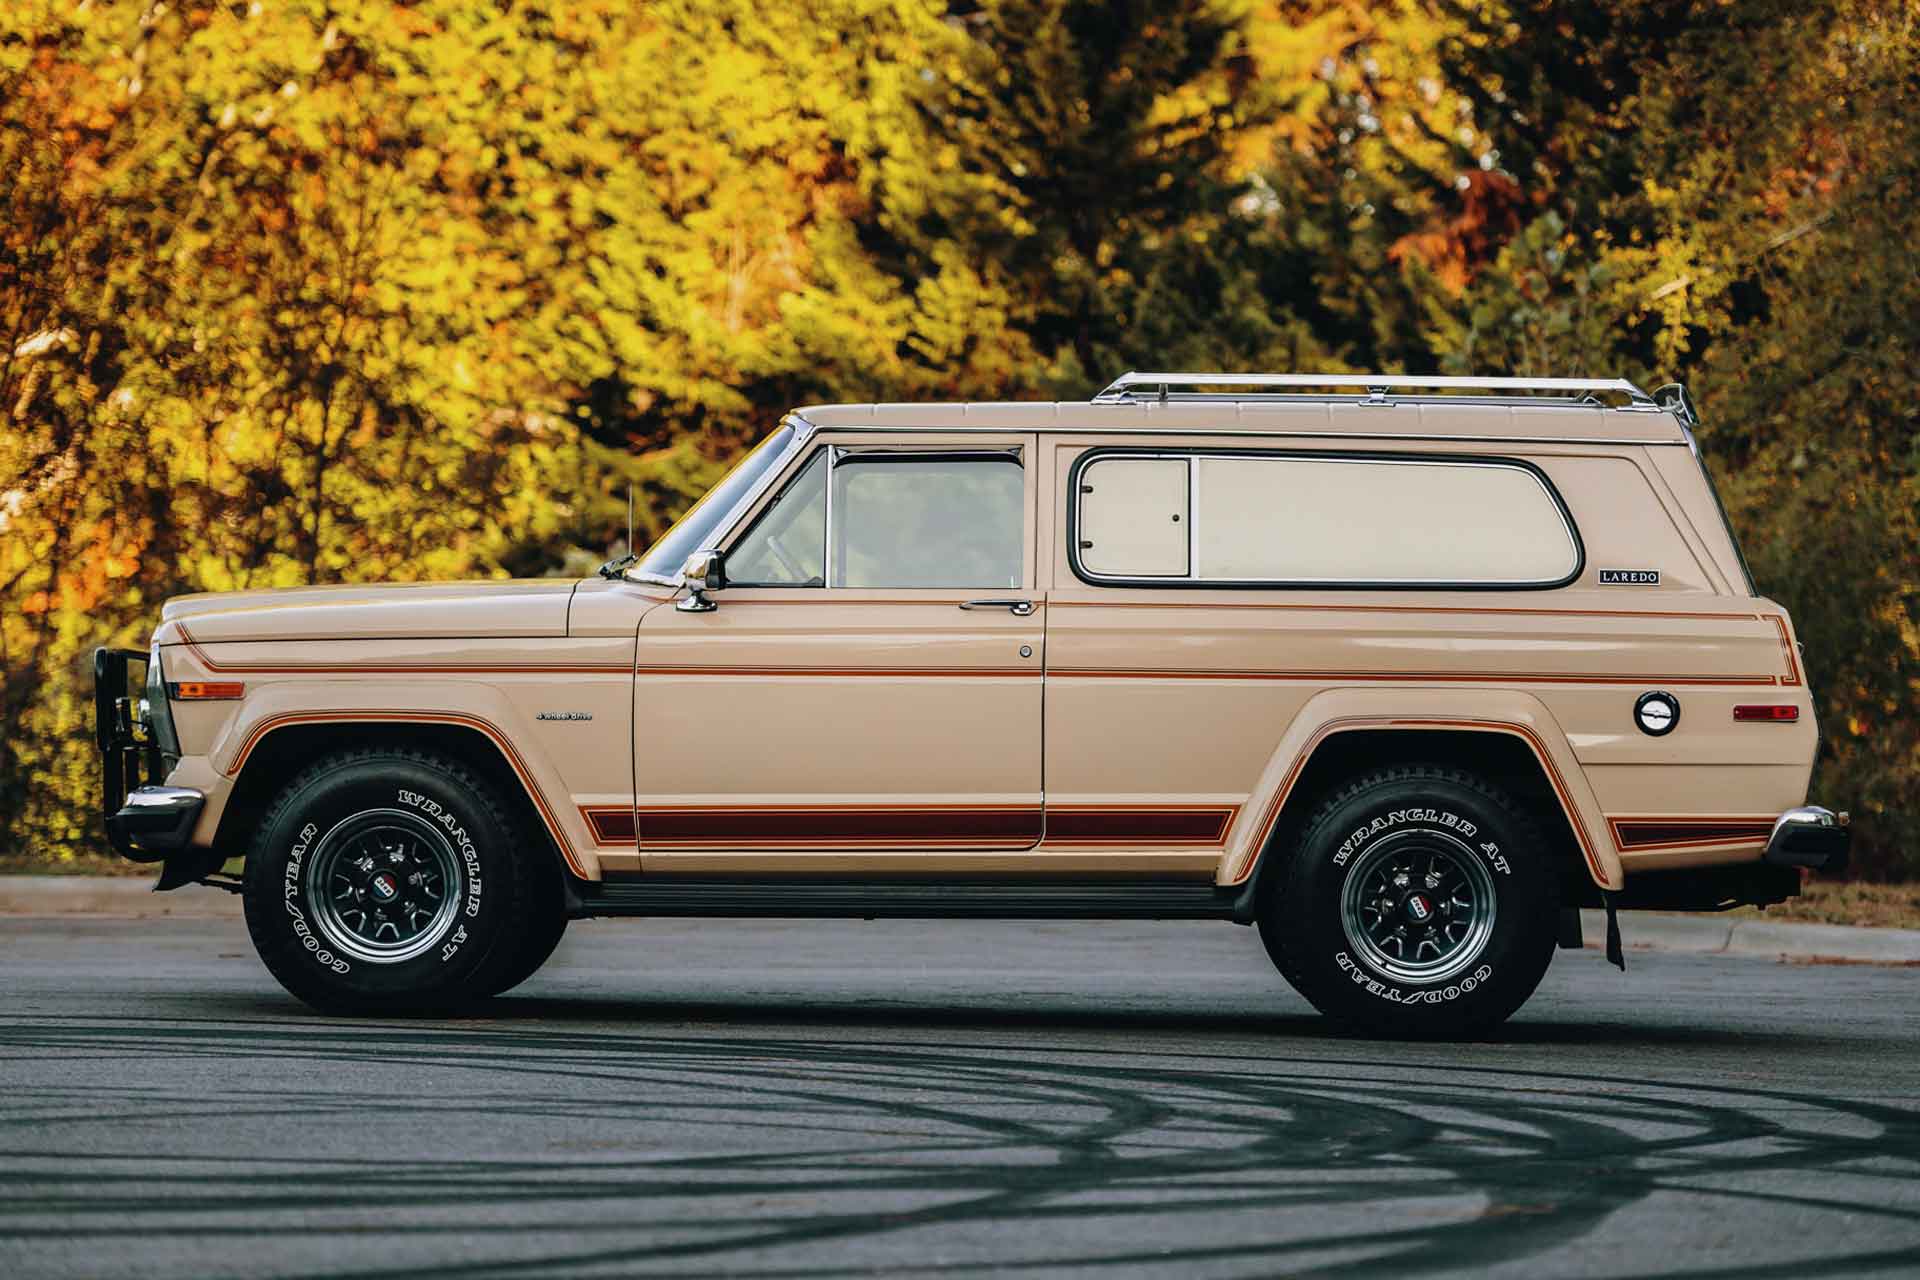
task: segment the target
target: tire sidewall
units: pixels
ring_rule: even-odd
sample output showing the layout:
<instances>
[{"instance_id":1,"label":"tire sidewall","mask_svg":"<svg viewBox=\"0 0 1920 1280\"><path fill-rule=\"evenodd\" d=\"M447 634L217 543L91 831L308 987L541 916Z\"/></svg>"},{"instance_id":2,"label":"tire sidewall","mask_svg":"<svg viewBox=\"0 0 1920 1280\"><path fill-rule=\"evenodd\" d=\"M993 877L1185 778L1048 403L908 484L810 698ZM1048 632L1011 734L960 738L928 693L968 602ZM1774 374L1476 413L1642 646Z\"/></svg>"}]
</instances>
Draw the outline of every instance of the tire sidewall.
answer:
<instances>
[{"instance_id":1,"label":"tire sidewall","mask_svg":"<svg viewBox=\"0 0 1920 1280\"><path fill-rule=\"evenodd\" d=\"M1306 832L1291 874L1283 885L1279 916L1297 984L1322 1011L1372 1029L1420 1036L1471 1031L1503 1020L1530 995L1550 961L1556 933L1557 888L1551 868L1539 853L1538 837L1516 813L1477 788L1443 778L1423 777L1364 786L1323 813ZM1377 967L1346 934L1342 906L1349 881L1363 870L1364 850L1399 833L1429 834L1470 852L1486 870L1494 890L1495 912L1492 930L1479 954L1463 969L1437 981L1416 982Z\"/></svg>"},{"instance_id":2,"label":"tire sidewall","mask_svg":"<svg viewBox=\"0 0 1920 1280\"><path fill-rule=\"evenodd\" d=\"M428 761L396 756L363 758L322 767L297 784L260 829L247 862L247 919L256 947L273 972L297 994L316 1003L443 998L466 991L488 961L512 909L506 863L515 848L506 824L465 779ZM457 871L456 908L426 949L405 960L381 963L344 952L310 899L307 870L330 830L357 813L388 808L412 814L440 829L452 847Z\"/></svg>"}]
</instances>

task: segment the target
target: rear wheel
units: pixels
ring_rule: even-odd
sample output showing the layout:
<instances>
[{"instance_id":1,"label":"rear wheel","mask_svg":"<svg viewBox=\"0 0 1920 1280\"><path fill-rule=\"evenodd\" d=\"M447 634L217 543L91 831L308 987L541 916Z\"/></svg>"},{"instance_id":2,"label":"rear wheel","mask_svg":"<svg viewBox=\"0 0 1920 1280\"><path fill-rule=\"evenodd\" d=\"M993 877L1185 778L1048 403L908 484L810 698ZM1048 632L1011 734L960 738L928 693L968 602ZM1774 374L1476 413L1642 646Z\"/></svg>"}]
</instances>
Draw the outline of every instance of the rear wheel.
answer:
<instances>
[{"instance_id":1,"label":"rear wheel","mask_svg":"<svg viewBox=\"0 0 1920 1280\"><path fill-rule=\"evenodd\" d=\"M1287 862L1270 876L1260 916L1261 936L1282 974L1322 1012L1372 1034L1415 1038L1472 1036L1504 1021L1532 994L1550 961L1557 941L1558 885L1544 837L1526 809L1500 789L1468 773L1436 766L1406 766L1372 772L1333 795L1310 818Z\"/></svg>"},{"instance_id":2,"label":"rear wheel","mask_svg":"<svg viewBox=\"0 0 1920 1280\"><path fill-rule=\"evenodd\" d=\"M458 760L408 749L375 749L335 754L315 763L288 783L262 818L246 862L245 905L250 935L263 961L288 991L321 1011L372 1013L449 1009L491 993L526 953L530 908L539 896L530 860L519 855L524 842L508 812L482 778Z\"/></svg>"}]
</instances>

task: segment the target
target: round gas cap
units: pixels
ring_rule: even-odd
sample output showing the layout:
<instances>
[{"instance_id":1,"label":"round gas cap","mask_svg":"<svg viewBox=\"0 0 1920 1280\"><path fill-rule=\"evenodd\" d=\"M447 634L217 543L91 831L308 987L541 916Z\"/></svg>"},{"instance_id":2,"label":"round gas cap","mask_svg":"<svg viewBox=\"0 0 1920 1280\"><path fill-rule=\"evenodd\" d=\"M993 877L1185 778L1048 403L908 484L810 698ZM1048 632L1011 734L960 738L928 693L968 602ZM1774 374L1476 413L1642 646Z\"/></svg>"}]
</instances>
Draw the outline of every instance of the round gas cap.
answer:
<instances>
[{"instance_id":1,"label":"round gas cap","mask_svg":"<svg viewBox=\"0 0 1920 1280\"><path fill-rule=\"evenodd\" d=\"M1678 724L1680 717L1680 705L1676 696L1664 691L1650 691L1640 696L1634 707L1634 718L1637 725L1643 732L1651 736L1662 736L1672 731Z\"/></svg>"}]
</instances>

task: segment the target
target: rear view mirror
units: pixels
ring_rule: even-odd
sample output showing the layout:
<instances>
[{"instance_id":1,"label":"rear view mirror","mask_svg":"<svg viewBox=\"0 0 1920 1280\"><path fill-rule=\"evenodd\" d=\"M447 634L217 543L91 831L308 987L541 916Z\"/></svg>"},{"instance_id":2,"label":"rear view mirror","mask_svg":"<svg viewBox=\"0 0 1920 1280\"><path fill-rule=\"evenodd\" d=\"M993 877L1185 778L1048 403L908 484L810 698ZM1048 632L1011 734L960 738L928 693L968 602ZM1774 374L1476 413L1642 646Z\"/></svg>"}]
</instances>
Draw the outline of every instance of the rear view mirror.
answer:
<instances>
[{"instance_id":1,"label":"rear view mirror","mask_svg":"<svg viewBox=\"0 0 1920 1280\"><path fill-rule=\"evenodd\" d=\"M705 593L722 589L725 585L724 553L714 548L704 548L689 555L682 568L682 579L688 593L675 607L684 612L710 612L718 606Z\"/></svg>"}]
</instances>

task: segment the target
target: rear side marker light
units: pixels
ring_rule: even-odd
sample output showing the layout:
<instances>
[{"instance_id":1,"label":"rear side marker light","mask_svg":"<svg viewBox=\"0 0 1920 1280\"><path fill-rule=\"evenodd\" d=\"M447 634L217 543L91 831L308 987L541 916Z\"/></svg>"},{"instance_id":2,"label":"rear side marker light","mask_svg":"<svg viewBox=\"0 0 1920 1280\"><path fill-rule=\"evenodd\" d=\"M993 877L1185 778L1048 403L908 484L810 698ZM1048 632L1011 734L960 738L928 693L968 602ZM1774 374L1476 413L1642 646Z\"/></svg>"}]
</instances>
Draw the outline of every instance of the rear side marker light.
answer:
<instances>
[{"instance_id":1,"label":"rear side marker light","mask_svg":"<svg viewBox=\"0 0 1920 1280\"><path fill-rule=\"evenodd\" d=\"M242 682L176 682L169 685L169 696L176 701L199 700L236 700L243 697L245 686Z\"/></svg>"},{"instance_id":2,"label":"rear side marker light","mask_svg":"<svg viewBox=\"0 0 1920 1280\"><path fill-rule=\"evenodd\" d=\"M1747 704L1733 707L1733 717L1736 722L1772 722L1787 723L1796 722L1799 718L1799 707L1793 704Z\"/></svg>"}]
</instances>

